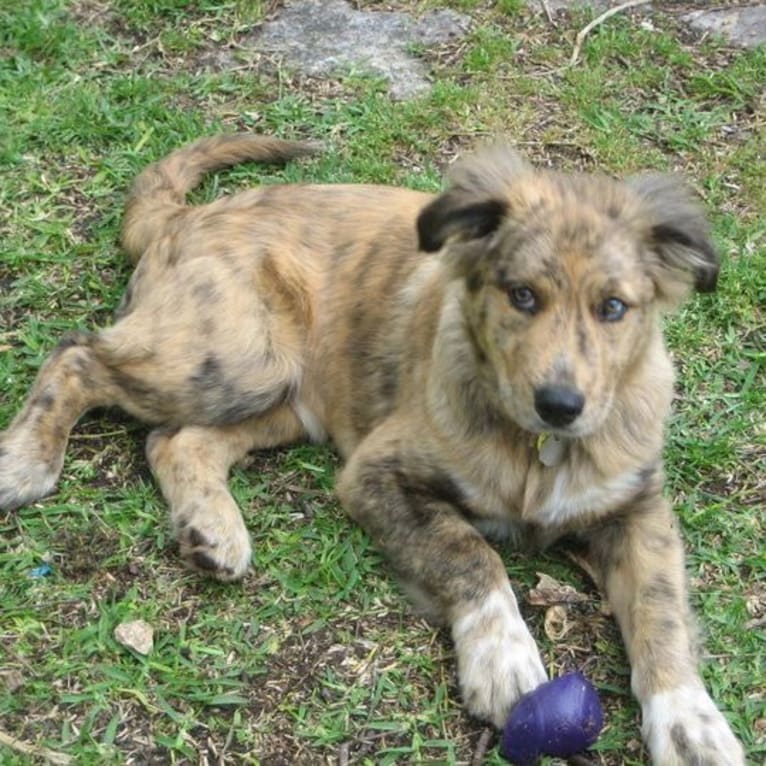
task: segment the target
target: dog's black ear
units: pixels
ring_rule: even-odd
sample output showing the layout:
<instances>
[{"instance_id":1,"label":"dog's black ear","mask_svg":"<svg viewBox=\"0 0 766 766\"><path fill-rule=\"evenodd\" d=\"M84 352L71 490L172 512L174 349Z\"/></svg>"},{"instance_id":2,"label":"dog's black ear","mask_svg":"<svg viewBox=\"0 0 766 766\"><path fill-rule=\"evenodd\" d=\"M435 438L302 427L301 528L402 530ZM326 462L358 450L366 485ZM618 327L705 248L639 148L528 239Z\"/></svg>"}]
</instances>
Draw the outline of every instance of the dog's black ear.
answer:
<instances>
[{"instance_id":1,"label":"dog's black ear","mask_svg":"<svg viewBox=\"0 0 766 766\"><path fill-rule=\"evenodd\" d=\"M719 270L719 260L710 238L697 227L679 226L677 222L664 222L655 225L652 229L652 237L666 263L672 266L690 267L693 275L695 289L701 292L712 292L716 289Z\"/></svg>"},{"instance_id":2,"label":"dog's black ear","mask_svg":"<svg viewBox=\"0 0 766 766\"><path fill-rule=\"evenodd\" d=\"M710 228L700 205L680 179L667 175L646 175L629 179L628 183L641 200L643 217L648 227L646 234L650 248L656 255L658 260L656 266L663 271L655 275L658 287L662 292L674 293L673 284L683 283L687 286L693 285L699 292L712 292L716 286L719 269L719 260L710 236Z\"/></svg>"},{"instance_id":3,"label":"dog's black ear","mask_svg":"<svg viewBox=\"0 0 766 766\"><path fill-rule=\"evenodd\" d=\"M420 248L427 252L439 251L450 238L467 241L481 238L495 231L508 213L510 192L516 184L519 177L531 173L529 165L506 143L499 142L486 145L455 163L448 173L449 188L423 209L418 217L417 228Z\"/></svg>"},{"instance_id":4,"label":"dog's black ear","mask_svg":"<svg viewBox=\"0 0 766 766\"><path fill-rule=\"evenodd\" d=\"M455 237L465 241L483 237L496 230L506 212L507 204L501 200L492 199L478 200L469 197L464 190L455 189L443 193L425 207L418 216L417 225L419 248L426 252L435 252L441 249L448 239Z\"/></svg>"}]
</instances>

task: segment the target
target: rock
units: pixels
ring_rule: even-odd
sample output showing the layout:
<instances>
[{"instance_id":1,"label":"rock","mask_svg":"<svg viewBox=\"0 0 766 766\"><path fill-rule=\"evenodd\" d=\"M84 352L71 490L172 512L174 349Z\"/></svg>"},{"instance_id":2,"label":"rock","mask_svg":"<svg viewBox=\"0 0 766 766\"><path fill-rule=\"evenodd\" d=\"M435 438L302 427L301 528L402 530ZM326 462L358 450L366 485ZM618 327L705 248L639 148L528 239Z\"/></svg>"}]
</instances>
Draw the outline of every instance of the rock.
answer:
<instances>
[{"instance_id":1,"label":"rock","mask_svg":"<svg viewBox=\"0 0 766 766\"><path fill-rule=\"evenodd\" d=\"M281 66L318 77L357 72L379 76L388 80L391 97L402 100L423 94L430 89L427 67L412 51L418 47L425 48L464 38L471 25L471 17L450 9L431 10L416 18L406 12L357 10L346 0L293 0L282 7L278 14L239 42L237 49L254 55L265 54L278 60ZM708 9L682 14L679 18L696 32L721 34L735 45L750 47L766 42L766 2L747 7ZM541 13L586 7L597 13L622 5L624 0L543 0L526 0L529 6ZM224 69L238 60L230 50L216 48L199 59L204 65ZM630 12L645 16L665 5L648 2L630 8Z\"/></svg>"},{"instance_id":2,"label":"rock","mask_svg":"<svg viewBox=\"0 0 766 766\"><path fill-rule=\"evenodd\" d=\"M312 76L331 75L341 72L356 71L381 76L389 81L391 94L394 98L405 99L421 94L430 88L425 65L410 53L413 46L431 46L464 37L470 26L469 17L448 9L429 11L418 20L404 12L356 10L344 0L297 0L285 6L276 19L265 24L251 39L249 44L261 51L282 56L285 67L298 69Z\"/></svg>"},{"instance_id":3,"label":"rock","mask_svg":"<svg viewBox=\"0 0 766 766\"><path fill-rule=\"evenodd\" d=\"M748 7L734 8L726 8L696 11L686 14L682 18L693 30L721 35L735 45L742 47L755 47L766 42L766 4Z\"/></svg>"},{"instance_id":4,"label":"rock","mask_svg":"<svg viewBox=\"0 0 766 766\"><path fill-rule=\"evenodd\" d=\"M761 3L746 7L716 8L694 11L681 15L680 19L696 32L719 34L733 44L742 47L755 47L766 42L766 4ZM545 0L545 5L550 12L579 8L588 8L597 13L622 5L625 0ZM658 5L652 2L648 2L625 10L635 13L648 13L657 9ZM529 4L543 10L542 0L528 0ZM673 3L668 2L665 10L671 10Z\"/></svg>"},{"instance_id":5,"label":"rock","mask_svg":"<svg viewBox=\"0 0 766 766\"><path fill-rule=\"evenodd\" d=\"M136 620L121 623L117 625L114 631L114 637L117 642L126 647L142 655L146 655L150 654L153 648L153 629L151 625L143 620Z\"/></svg>"}]
</instances>

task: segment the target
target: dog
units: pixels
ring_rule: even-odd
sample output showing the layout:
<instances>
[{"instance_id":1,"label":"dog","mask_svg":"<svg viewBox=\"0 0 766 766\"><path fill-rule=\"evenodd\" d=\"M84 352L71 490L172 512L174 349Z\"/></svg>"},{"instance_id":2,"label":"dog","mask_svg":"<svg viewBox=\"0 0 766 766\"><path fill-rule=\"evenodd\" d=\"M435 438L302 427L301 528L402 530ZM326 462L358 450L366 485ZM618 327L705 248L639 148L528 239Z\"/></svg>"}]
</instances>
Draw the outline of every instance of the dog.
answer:
<instances>
[{"instance_id":1,"label":"dog","mask_svg":"<svg viewBox=\"0 0 766 766\"><path fill-rule=\"evenodd\" d=\"M47 359L23 408L0 438L0 508L13 510L54 490L71 428L86 410L113 405L154 426L147 443L148 460L168 505L182 556L194 568L224 581L243 577L252 558L248 532L227 486L228 469L250 450L330 437L344 459L336 490L346 511L366 529L417 606L452 631L461 695L469 713L502 728L516 699L546 681L546 672L499 557L486 537L505 536L522 549L564 541L574 546L607 597L623 634L632 668L631 686L642 707L642 733L656 765L742 766L744 751L709 696L698 673L678 523L663 496L663 427L673 394L673 371L659 323L691 291L713 291L719 267L703 211L678 179L651 174L623 180L535 169L504 144L489 145L453 165L447 189L439 194L372 185L268 185L193 207L184 196L208 172L244 161L283 162L312 153L316 146L258 135L236 134L201 139L149 166L136 178L127 202L121 242L136 266L113 325L96 333L73 333Z\"/></svg>"}]
</instances>

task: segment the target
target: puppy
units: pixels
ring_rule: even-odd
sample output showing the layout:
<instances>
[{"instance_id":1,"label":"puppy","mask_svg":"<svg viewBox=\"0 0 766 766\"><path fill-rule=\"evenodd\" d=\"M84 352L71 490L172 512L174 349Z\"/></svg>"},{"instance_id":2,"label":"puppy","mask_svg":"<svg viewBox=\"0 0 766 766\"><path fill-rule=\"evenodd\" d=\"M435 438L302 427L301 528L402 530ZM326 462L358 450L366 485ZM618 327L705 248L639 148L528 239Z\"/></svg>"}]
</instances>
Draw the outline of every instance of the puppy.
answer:
<instances>
[{"instance_id":1,"label":"puppy","mask_svg":"<svg viewBox=\"0 0 766 766\"><path fill-rule=\"evenodd\" d=\"M94 334L75 334L62 341L45 363L22 411L0 438L0 508L11 509L50 493L59 475L70 429L89 408L115 405L156 427L148 438L147 457L167 501L182 554L190 565L222 580L241 578L252 559L247 529L227 487L228 468L249 450L330 437L345 460L336 488L346 511L369 532L416 603L452 629L463 701L470 713L502 727L515 700L547 678L535 642L523 621L501 559L484 536L504 534L523 549L567 538L589 564L619 621L632 666L632 688L643 709L643 733L656 765L742 766L744 752L702 685L695 656L678 525L662 494L663 423L671 402L674 375L659 327L662 313L676 306L691 288L713 290L718 268L704 216L677 180L660 175L618 180L535 170L505 146L488 147L454 167L448 189L440 195L369 185L280 185L261 187L197 207L185 205L184 195L207 171L247 160L281 161L307 154L312 146L248 134L203 139L146 168L135 181L124 218L123 244L136 266L113 326Z\"/></svg>"}]
</instances>

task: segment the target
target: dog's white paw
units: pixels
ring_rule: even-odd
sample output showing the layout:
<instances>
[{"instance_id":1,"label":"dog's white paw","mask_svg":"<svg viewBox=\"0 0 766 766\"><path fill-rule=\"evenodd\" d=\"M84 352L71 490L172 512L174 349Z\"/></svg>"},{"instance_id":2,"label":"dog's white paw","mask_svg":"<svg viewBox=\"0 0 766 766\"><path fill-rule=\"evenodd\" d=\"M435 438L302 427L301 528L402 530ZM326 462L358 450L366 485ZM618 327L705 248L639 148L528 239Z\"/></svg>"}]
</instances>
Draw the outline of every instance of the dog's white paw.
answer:
<instances>
[{"instance_id":1,"label":"dog's white paw","mask_svg":"<svg viewBox=\"0 0 766 766\"><path fill-rule=\"evenodd\" d=\"M172 517L183 558L192 568L217 579L227 581L239 579L246 573L251 561L252 551L249 535L236 504L227 491L223 489L172 509Z\"/></svg>"},{"instance_id":2,"label":"dog's white paw","mask_svg":"<svg viewBox=\"0 0 766 766\"><path fill-rule=\"evenodd\" d=\"M457 654L458 674L464 702L471 715L492 722L498 729L503 727L514 704L522 695L548 680L535 642L519 613L516 601L509 585L506 589L493 591L471 611L464 614L453 623L452 632Z\"/></svg>"},{"instance_id":3,"label":"dog's white paw","mask_svg":"<svg viewBox=\"0 0 766 766\"><path fill-rule=\"evenodd\" d=\"M23 432L13 430L0 435L0 510L12 510L32 502L50 493L54 488L62 467L63 455L57 450L51 458L45 459L39 446L25 436Z\"/></svg>"},{"instance_id":4,"label":"dog's white paw","mask_svg":"<svg viewBox=\"0 0 766 766\"><path fill-rule=\"evenodd\" d=\"M727 721L701 685L695 684L652 695L642 706L642 733L652 755L654 766L745 766L743 748L732 732Z\"/></svg>"}]
</instances>

